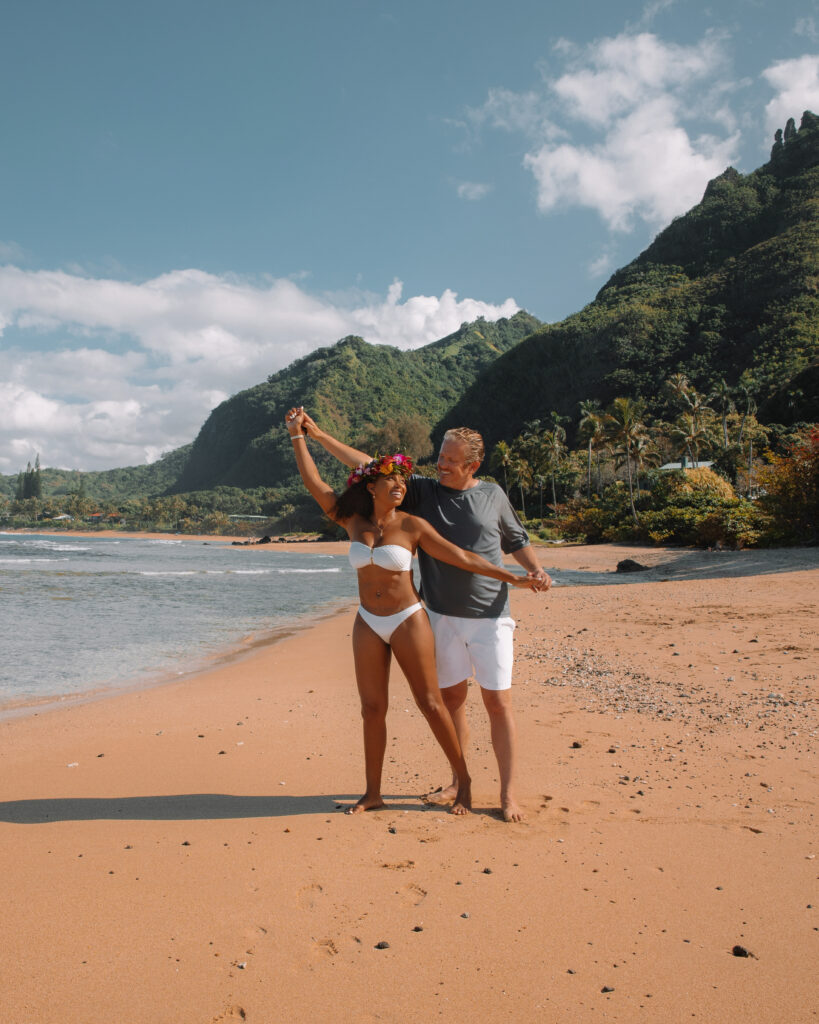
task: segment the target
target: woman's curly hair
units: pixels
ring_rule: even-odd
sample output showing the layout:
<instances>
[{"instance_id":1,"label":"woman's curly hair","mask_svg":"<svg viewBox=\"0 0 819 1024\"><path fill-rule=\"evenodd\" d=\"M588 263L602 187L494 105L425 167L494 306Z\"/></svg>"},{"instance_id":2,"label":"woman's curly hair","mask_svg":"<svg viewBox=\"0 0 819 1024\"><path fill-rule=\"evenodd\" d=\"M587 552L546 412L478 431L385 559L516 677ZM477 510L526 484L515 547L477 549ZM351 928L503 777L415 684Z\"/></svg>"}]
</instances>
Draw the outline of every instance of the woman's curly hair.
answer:
<instances>
[{"instance_id":1,"label":"woman's curly hair","mask_svg":"<svg viewBox=\"0 0 819 1024\"><path fill-rule=\"evenodd\" d=\"M348 519L357 514L365 518L371 518L373 511L373 497L365 485L368 481L377 479L379 475L391 476L398 473L407 479L413 472L413 464L411 459L401 453L377 457L366 464L361 464L353 470L348 479L346 489L338 497L330 515L336 521Z\"/></svg>"}]
</instances>

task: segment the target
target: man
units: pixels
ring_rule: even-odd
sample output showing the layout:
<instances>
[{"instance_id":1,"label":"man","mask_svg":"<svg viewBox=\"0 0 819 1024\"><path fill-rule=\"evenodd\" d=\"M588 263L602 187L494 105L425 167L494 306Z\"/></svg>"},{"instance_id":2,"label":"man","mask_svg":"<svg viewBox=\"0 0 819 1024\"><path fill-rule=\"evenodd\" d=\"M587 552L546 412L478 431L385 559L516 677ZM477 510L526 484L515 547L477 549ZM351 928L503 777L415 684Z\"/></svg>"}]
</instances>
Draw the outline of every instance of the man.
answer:
<instances>
[{"instance_id":1,"label":"man","mask_svg":"<svg viewBox=\"0 0 819 1024\"><path fill-rule=\"evenodd\" d=\"M510 696L513 655L512 635L516 623L510 618L506 584L450 567L419 551L422 593L436 639L436 659L441 693L452 718L463 750L470 736L465 709L469 676L477 680L490 722L492 744L499 767L501 808L505 821L516 822L524 818L516 793L516 731ZM456 428L445 433L437 461L438 481L416 475L411 478L402 508L428 520L445 538L502 566L502 552L511 554L533 580L533 589L548 590L552 581L539 564L529 544L529 538L501 487L474 477L485 455L481 435L467 428ZM370 461L369 455L345 445L323 431L305 413L304 430L334 456L351 468ZM457 791L457 778L428 798L433 802L450 803Z\"/></svg>"}]
</instances>

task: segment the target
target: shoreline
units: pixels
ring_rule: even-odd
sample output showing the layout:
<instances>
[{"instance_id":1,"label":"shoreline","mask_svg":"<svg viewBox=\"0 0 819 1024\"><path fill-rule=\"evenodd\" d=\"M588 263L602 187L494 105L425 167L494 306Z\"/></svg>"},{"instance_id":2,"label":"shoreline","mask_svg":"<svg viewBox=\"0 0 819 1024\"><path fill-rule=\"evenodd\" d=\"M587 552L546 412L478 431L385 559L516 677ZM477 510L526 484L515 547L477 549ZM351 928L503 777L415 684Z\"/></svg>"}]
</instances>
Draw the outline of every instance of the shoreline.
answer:
<instances>
[{"instance_id":1,"label":"shoreline","mask_svg":"<svg viewBox=\"0 0 819 1024\"><path fill-rule=\"evenodd\" d=\"M133 677L118 683L101 682L88 688L72 692L39 695L29 698L0 699L0 721L44 713L100 700L115 699L121 695L157 688L192 679L217 667L238 661L252 654L256 649L269 647L328 618L341 614L356 606L352 595L348 598L334 598L308 612L303 612L286 622L239 637L234 642L204 654L193 654L191 667L181 671L169 667L163 670L136 672ZM230 547L236 538L213 535L183 535L146 532L128 532L112 530L68 531L46 531L16 530L6 531L4 535L41 536L65 541L70 538L113 540L124 539L211 544L222 541L222 546ZM325 542L305 541L282 544L261 545L261 551L270 548L281 553L341 554L346 548L342 542ZM241 545L235 549L242 552L246 548Z\"/></svg>"},{"instance_id":2,"label":"shoreline","mask_svg":"<svg viewBox=\"0 0 819 1024\"><path fill-rule=\"evenodd\" d=\"M801 567L819 569L819 548L748 549L741 551L704 551L692 548L653 547L619 544L583 545L553 545L533 543L542 564L547 569L560 570L550 562L577 561L581 570L614 574L617 561L636 556L648 572L661 571L663 582L676 578L706 578L711 570L721 574L733 571L742 576L742 562L756 562L754 555L764 550L769 566L778 566L773 571L792 571ZM118 685L101 684L90 689L64 694L45 695L28 700L0 701L0 721L43 713L195 680L198 676L249 657L256 651L268 648L329 619L355 610L358 602L352 595L349 600L337 599L293 621L247 637L195 659L191 668L183 671L168 670L142 674ZM206 543L221 541L229 547L236 538L212 536L101 531L70 531L73 536L84 538L167 540ZM263 544L259 550L280 553L344 554L347 549L347 541L309 541ZM618 574L611 579L611 585L628 585L648 578L639 574L622 576ZM515 569L516 564L511 557L505 556L506 564ZM29 531L13 531L26 535L37 535ZM62 532L48 536L65 536Z\"/></svg>"},{"instance_id":3,"label":"shoreline","mask_svg":"<svg viewBox=\"0 0 819 1024\"><path fill-rule=\"evenodd\" d=\"M467 702L475 811L461 820L419 798L447 778L447 768L397 668L392 672L383 809L350 818L338 812L362 792L361 725L350 644L352 616L337 614L237 660L162 686L0 722L0 868L6 883L0 915L6 1017L46 1024L153 1024L160 1021L266 1022L285 1018L299 1024L339 1017L355 1022L449 1020L576 1022L703 1019L719 1024L745 1019L798 1024L816 1020L814 975L819 929L816 816L818 809L817 551L731 555L614 548L548 550L548 561L565 570L611 571L620 555L655 565L626 584L556 587L546 596L515 590L516 666L512 692L520 746L520 799L528 818L510 826L498 818L497 774L486 715L473 685Z\"/></svg>"},{"instance_id":4,"label":"shoreline","mask_svg":"<svg viewBox=\"0 0 819 1024\"><path fill-rule=\"evenodd\" d=\"M344 541L325 541L307 538L295 541L283 540L272 540L270 544L259 545L245 543L256 539L243 535L193 534L147 531L131 531L111 529L97 529L79 530L57 529L52 528L39 529L10 528L0 531L0 535L19 535L113 539L119 538L176 541L188 541L208 544L218 542L231 546L243 547L247 546L269 548L277 550L292 550L301 546L306 550L315 550L326 547L333 548Z\"/></svg>"},{"instance_id":5,"label":"shoreline","mask_svg":"<svg viewBox=\"0 0 819 1024\"><path fill-rule=\"evenodd\" d=\"M99 701L114 700L121 696L148 691L180 683L194 682L198 677L223 667L238 664L257 653L282 642L299 633L308 631L325 621L355 610L356 602L340 601L306 614L300 619L253 636L200 657L189 669L182 671L166 671L142 674L120 684L112 685L103 684L96 688L64 694L46 695L35 699L14 701L0 701L0 722L34 716Z\"/></svg>"}]
</instances>

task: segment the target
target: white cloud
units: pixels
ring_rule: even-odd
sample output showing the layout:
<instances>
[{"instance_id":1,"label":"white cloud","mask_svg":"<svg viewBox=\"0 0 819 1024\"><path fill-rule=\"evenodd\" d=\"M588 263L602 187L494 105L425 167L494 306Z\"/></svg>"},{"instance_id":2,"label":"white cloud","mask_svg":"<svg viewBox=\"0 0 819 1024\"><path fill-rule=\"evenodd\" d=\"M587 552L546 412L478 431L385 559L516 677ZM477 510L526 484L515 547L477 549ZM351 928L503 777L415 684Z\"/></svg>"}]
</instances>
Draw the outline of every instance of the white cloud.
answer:
<instances>
[{"instance_id":1,"label":"white cloud","mask_svg":"<svg viewBox=\"0 0 819 1024\"><path fill-rule=\"evenodd\" d=\"M726 98L737 85L731 82L722 38L708 33L697 45L687 46L666 42L651 32L626 32L580 47L563 38L554 46L552 63L542 68L543 91L517 94L495 89L472 122L522 132L530 144L523 163L536 179L538 208L544 213L580 205L596 211L612 231L631 230L638 219L656 228L700 200L708 180L722 172L735 158L740 136ZM669 5L661 1L646 8L646 16L653 16ZM702 130L704 122L714 126L713 134Z\"/></svg>"},{"instance_id":2,"label":"white cloud","mask_svg":"<svg viewBox=\"0 0 819 1024\"><path fill-rule=\"evenodd\" d=\"M771 135L779 128L784 128L787 118L794 118L798 126L802 113L806 110L819 111L819 55L804 55L800 57L778 62L765 69L761 74L777 94L765 107L766 126Z\"/></svg>"},{"instance_id":3,"label":"white cloud","mask_svg":"<svg viewBox=\"0 0 819 1024\"><path fill-rule=\"evenodd\" d=\"M549 118L547 100L541 93L534 91L520 93L501 88L489 89L487 99L481 107L467 109L468 123L477 128L486 126L510 132L519 132L531 138L553 138L563 133Z\"/></svg>"},{"instance_id":4,"label":"white cloud","mask_svg":"<svg viewBox=\"0 0 819 1024\"><path fill-rule=\"evenodd\" d=\"M585 48L566 73L550 83L552 90L563 103L568 113L596 126L606 125L612 118L629 114L660 95L672 96L678 90L709 77L722 66L724 60L718 39L709 35L696 46L684 46L666 43L651 33L625 34L601 40Z\"/></svg>"},{"instance_id":5,"label":"white cloud","mask_svg":"<svg viewBox=\"0 0 819 1024\"><path fill-rule=\"evenodd\" d=\"M677 122L668 98L660 97L617 121L617 131L610 131L601 143L590 146L546 146L526 156L525 165L532 171L538 186L538 207L543 213L568 206L586 206L596 210L612 230L630 230L635 216L653 225L663 224L699 201L708 180L720 173L731 160L737 136L722 140L709 136L693 140Z\"/></svg>"},{"instance_id":6,"label":"white cloud","mask_svg":"<svg viewBox=\"0 0 819 1024\"><path fill-rule=\"evenodd\" d=\"M21 246L17 242L6 240L0 240L0 263L18 263L23 262L25 258L25 254Z\"/></svg>"},{"instance_id":7,"label":"white cloud","mask_svg":"<svg viewBox=\"0 0 819 1024\"><path fill-rule=\"evenodd\" d=\"M652 23L658 16L671 8L677 0L651 0L644 7L639 23L646 26Z\"/></svg>"},{"instance_id":8,"label":"white cloud","mask_svg":"<svg viewBox=\"0 0 819 1024\"><path fill-rule=\"evenodd\" d=\"M616 251L611 246L604 246L597 256L588 264L588 268L589 276L593 278L601 277L609 274L615 265Z\"/></svg>"},{"instance_id":9,"label":"white cloud","mask_svg":"<svg viewBox=\"0 0 819 1024\"><path fill-rule=\"evenodd\" d=\"M192 270L175 271L139 284L54 271L32 271L0 266L0 334L5 334L0 352L0 472L15 472L39 451L43 464L85 469L139 464L193 439L211 409L230 394L260 382L295 359L348 334L361 334L367 341L412 349L449 334L466 320L511 316L519 307L511 298L498 306L459 297L448 289L440 296L415 296L402 301L402 283L395 281L385 299L379 297L343 303L336 297L312 296L291 280L271 279L254 282Z\"/></svg>"},{"instance_id":10,"label":"white cloud","mask_svg":"<svg viewBox=\"0 0 819 1024\"><path fill-rule=\"evenodd\" d=\"M484 198L491 191L492 186L488 184L472 182L462 182L457 185L457 194L459 198L471 201L476 201Z\"/></svg>"},{"instance_id":11,"label":"white cloud","mask_svg":"<svg viewBox=\"0 0 819 1024\"><path fill-rule=\"evenodd\" d=\"M797 19L794 28L794 34L808 38L815 42L819 42L819 30L817 27L816 20L812 16L808 16Z\"/></svg>"}]
</instances>

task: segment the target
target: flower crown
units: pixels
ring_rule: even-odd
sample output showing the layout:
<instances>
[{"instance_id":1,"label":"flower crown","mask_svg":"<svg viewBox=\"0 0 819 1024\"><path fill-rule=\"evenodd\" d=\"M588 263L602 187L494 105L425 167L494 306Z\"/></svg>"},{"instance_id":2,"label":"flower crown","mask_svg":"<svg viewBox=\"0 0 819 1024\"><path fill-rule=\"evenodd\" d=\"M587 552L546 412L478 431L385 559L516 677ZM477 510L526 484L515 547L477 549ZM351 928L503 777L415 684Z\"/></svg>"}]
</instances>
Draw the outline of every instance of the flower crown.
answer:
<instances>
[{"instance_id":1,"label":"flower crown","mask_svg":"<svg viewBox=\"0 0 819 1024\"><path fill-rule=\"evenodd\" d=\"M349 476L347 482L347 488L366 480L375 478L379 475L391 475L398 473L405 477L409 477L413 471L413 464L409 456L399 453L374 458L369 463L357 466Z\"/></svg>"}]
</instances>

